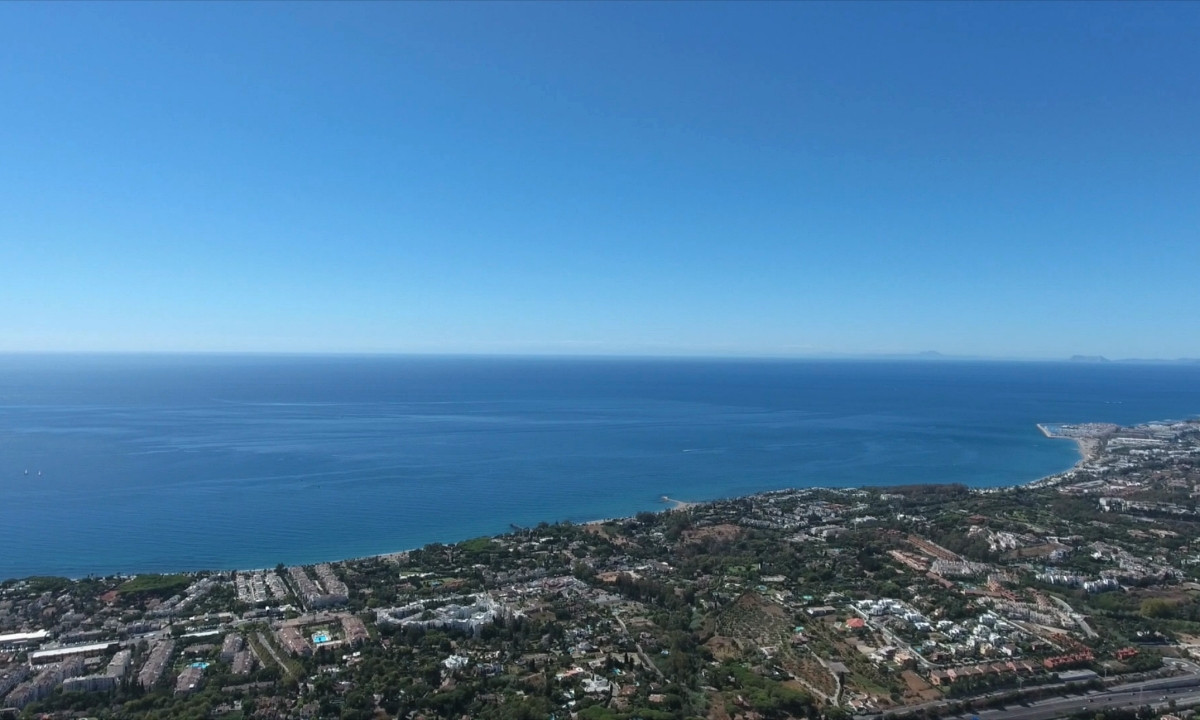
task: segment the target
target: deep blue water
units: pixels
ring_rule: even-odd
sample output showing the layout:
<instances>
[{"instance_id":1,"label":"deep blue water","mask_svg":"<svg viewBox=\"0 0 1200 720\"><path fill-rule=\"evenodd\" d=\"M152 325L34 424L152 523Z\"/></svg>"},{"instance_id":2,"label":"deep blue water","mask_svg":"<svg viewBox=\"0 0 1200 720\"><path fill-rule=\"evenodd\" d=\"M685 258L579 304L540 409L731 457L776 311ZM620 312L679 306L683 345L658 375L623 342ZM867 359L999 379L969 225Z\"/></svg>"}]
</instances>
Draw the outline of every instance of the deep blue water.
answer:
<instances>
[{"instance_id":1,"label":"deep blue water","mask_svg":"<svg viewBox=\"0 0 1200 720\"><path fill-rule=\"evenodd\" d=\"M1037 422L1109 421L1128 424L1200 414L1200 367L1050 363L159 356L0 356L0 577L272 566L359 556L507 531L511 523L593 519L661 509L660 495L697 501L793 486L962 482L978 487L1022 483L1068 468L1078 459L1073 443L1042 437Z\"/></svg>"}]
</instances>

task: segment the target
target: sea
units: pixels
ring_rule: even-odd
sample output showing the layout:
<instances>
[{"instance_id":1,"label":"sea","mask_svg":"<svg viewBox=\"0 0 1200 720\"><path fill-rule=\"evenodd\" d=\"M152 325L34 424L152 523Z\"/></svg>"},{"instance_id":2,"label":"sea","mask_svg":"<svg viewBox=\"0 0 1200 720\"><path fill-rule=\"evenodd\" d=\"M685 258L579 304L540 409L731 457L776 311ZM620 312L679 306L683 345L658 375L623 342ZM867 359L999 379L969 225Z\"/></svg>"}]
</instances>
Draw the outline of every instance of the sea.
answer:
<instances>
[{"instance_id":1,"label":"sea","mask_svg":"<svg viewBox=\"0 0 1200 720\"><path fill-rule=\"evenodd\" d=\"M840 360L648 359L365 356L80 355L0 355L0 578L272 567L386 553L561 521L579 522L666 509L663 498L702 501L793 487L963 483L977 488L1021 484L1067 469L1079 459L1073 442L1043 437L1038 422L1110 422L1129 424L1200 415L1200 366L1165 364Z\"/></svg>"}]
</instances>

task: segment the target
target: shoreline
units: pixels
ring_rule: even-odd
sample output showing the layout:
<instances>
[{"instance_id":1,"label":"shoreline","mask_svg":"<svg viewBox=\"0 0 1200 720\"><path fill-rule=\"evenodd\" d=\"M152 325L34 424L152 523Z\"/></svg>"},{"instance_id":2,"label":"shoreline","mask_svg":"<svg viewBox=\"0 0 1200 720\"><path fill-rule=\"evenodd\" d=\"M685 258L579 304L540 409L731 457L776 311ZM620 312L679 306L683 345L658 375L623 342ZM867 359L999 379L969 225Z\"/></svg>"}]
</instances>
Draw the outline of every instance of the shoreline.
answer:
<instances>
[{"instance_id":1,"label":"shoreline","mask_svg":"<svg viewBox=\"0 0 1200 720\"><path fill-rule=\"evenodd\" d=\"M780 488L742 495L718 498L704 501L686 501L661 495L658 502L672 506L663 509L638 512L667 513L682 512L712 503L782 491L814 490L886 489L886 485L868 485L839 487L815 485L812 486ZM263 567L203 568L188 570L142 571L121 570L110 574L89 574L76 576L46 576L51 577L63 577L72 581L78 581L91 576L133 578L143 575L165 575L169 574L196 575L203 573L246 573L276 571L276 566ZM302 562L285 563L285 566L307 566L325 563L333 564L371 560L395 560L434 544L454 545L472 539L464 538L453 542L433 543L397 550L331 559L313 559ZM985 488L970 488L974 490L1007 491L1034 486L1044 481L1059 476L1061 472L1023 483ZM582 526L597 527L608 523L635 520L636 513L629 515L599 518L573 523ZM0 583L25 580L34 577L42 577L37 574L23 577L0 578ZM516 531L510 530L480 537L496 538ZM1063 473L1083 463L1082 459ZM934 482L929 485L947 484ZM560 520L549 524L565 522Z\"/></svg>"},{"instance_id":2,"label":"shoreline","mask_svg":"<svg viewBox=\"0 0 1200 720\"><path fill-rule=\"evenodd\" d=\"M667 509L666 512L671 512L684 510L701 505L703 503L684 501L671 498L663 494L660 499L661 502L672 505L672 507Z\"/></svg>"},{"instance_id":3,"label":"shoreline","mask_svg":"<svg viewBox=\"0 0 1200 720\"><path fill-rule=\"evenodd\" d=\"M992 492L1042 488L1064 475L1075 470L1096 459L1104 448L1104 439L1123 427L1117 425L1096 423L1066 426L1081 428L1096 435L1071 435L1056 433L1056 423L1036 423L1036 427L1046 438L1073 440L1081 458L1069 468L1033 480L984 488L970 487L972 491ZM156 571L120 571L98 577L136 577L140 575L259 572L274 570L275 566L260 568L205 568L190 570ZM323 563L341 563L377 559L397 559L435 543L427 543L418 547L332 559L316 559L298 563L295 565L311 565ZM671 506L651 513L671 513L735 498L725 497L702 501L686 501L661 495L657 501ZM749 497L772 492L806 490L886 489L888 485L831 486L813 485L801 487L778 488L736 497ZM586 526L595 526L634 519L637 514L600 518L574 523ZM0 582L20 581L32 576L0 578ZM499 537L514 531L513 530L482 536L490 538ZM60 576L70 580L77 580L94 575L89 573L78 577ZM470 538L440 544L451 545L471 539ZM946 483L930 482L924 484L935 485ZM1178 422L1174 421L1147 421L1151 422Z\"/></svg>"},{"instance_id":4,"label":"shoreline","mask_svg":"<svg viewBox=\"0 0 1200 720\"><path fill-rule=\"evenodd\" d=\"M1065 472L1076 469L1082 465L1094 460L1100 455L1103 448L1105 439L1121 429L1119 425L1108 423L1089 423L1075 424L1037 423L1036 427L1047 439L1069 440L1074 441L1081 459ZM1036 483L1050 478L1062 473L1057 473L1040 478ZM1067 428L1068 432L1063 432L1060 428Z\"/></svg>"},{"instance_id":5,"label":"shoreline","mask_svg":"<svg viewBox=\"0 0 1200 720\"><path fill-rule=\"evenodd\" d=\"M1075 442L1080 458L1071 467L1033 480L986 488L969 488L973 490L996 491L1011 491L1028 488L1035 488L1048 481L1078 468L1096 458L1103 446L1101 438L1087 437L1073 437L1056 434L1049 428L1054 423L1035 423L1036 428L1048 439L1067 439ZM682 511L731 498L722 498L706 501L685 501L669 497L665 494L660 496L659 501L672 506L664 510L656 511L668 513ZM345 562L364 559L386 558L404 555L420 547L405 550L326 562ZM601 518L580 522L585 526L599 526L611 522L627 521L633 519L634 515ZM815 485L802 488L784 488L781 490L828 490L836 488ZM881 489L887 487L882 485L861 485L854 489L875 488ZM742 497L748 497L780 490L768 490ZM940 483L928 483L934 485Z\"/></svg>"}]
</instances>

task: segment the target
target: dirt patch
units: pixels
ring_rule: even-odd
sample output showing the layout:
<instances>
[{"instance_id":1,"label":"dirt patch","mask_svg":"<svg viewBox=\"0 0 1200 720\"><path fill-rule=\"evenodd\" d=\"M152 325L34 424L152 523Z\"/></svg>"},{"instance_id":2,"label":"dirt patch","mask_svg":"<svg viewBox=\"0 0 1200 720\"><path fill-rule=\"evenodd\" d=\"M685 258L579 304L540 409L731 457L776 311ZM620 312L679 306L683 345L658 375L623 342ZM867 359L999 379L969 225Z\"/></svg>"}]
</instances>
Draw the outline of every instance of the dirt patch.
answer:
<instances>
[{"instance_id":1,"label":"dirt patch","mask_svg":"<svg viewBox=\"0 0 1200 720\"><path fill-rule=\"evenodd\" d=\"M742 529L736 525L728 524L717 525L685 530L680 537L685 544L700 543L710 540L720 543L730 542L738 538L742 533Z\"/></svg>"},{"instance_id":2,"label":"dirt patch","mask_svg":"<svg viewBox=\"0 0 1200 720\"><path fill-rule=\"evenodd\" d=\"M812 691L800 681L794 679L782 681L782 685L788 688L808 694Z\"/></svg>"},{"instance_id":3,"label":"dirt patch","mask_svg":"<svg viewBox=\"0 0 1200 720\"><path fill-rule=\"evenodd\" d=\"M900 675L905 682L909 693L915 695L932 688L924 679L911 670L907 670Z\"/></svg>"},{"instance_id":4,"label":"dirt patch","mask_svg":"<svg viewBox=\"0 0 1200 720\"><path fill-rule=\"evenodd\" d=\"M736 601L736 605L741 608L748 610L755 610L775 618L784 618L788 617L787 611L781 606L764 598L756 593L745 593Z\"/></svg>"},{"instance_id":5,"label":"dirt patch","mask_svg":"<svg viewBox=\"0 0 1200 720\"><path fill-rule=\"evenodd\" d=\"M621 535L613 528L599 522L583 524L584 532L601 538L610 542L615 545L623 547L631 544L629 540Z\"/></svg>"},{"instance_id":6,"label":"dirt patch","mask_svg":"<svg viewBox=\"0 0 1200 720\"><path fill-rule=\"evenodd\" d=\"M724 698L719 694L711 692L708 696L708 709L707 720L731 720L725 709L725 703Z\"/></svg>"},{"instance_id":7,"label":"dirt patch","mask_svg":"<svg viewBox=\"0 0 1200 720\"><path fill-rule=\"evenodd\" d=\"M743 643L741 647L747 647L746 642L758 647L774 647L787 642L792 634L790 619L786 609L753 592L749 592L740 597L717 616L714 629L716 635L734 638Z\"/></svg>"},{"instance_id":8,"label":"dirt patch","mask_svg":"<svg viewBox=\"0 0 1200 720\"><path fill-rule=\"evenodd\" d=\"M741 654L741 650L736 640L732 638L721 636L714 636L707 642L704 645L718 662L739 657Z\"/></svg>"},{"instance_id":9,"label":"dirt patch","mask_svg":"<svg viewBox=\"0 0 1200 720\"><path fill-rule=\"evenodd\" d=\"M825 666L812 657L805 657L786 664L785 668L798 679L789 681L795 683L796 688L809 692L814 689L830 698L836 690L836 681Z\"/></svg>"},{"instance_id":10,"label":"dirt patch","mask_svg":"<svg viewBox=\"0 0 1200 720\"><path fill-rule=\"evenodd\" d=\"M1046 544L1036 545L1017 549L1006 554L1006 559L1020 559L1034 557L1042 557L1047 556L1056 551L1070 549L1066 546L1054 543L1048 543Z\"/></svg>"},{"instance_id":11,"label":"dirt patch","mask_svg":"<svg viewBox=\"0 0 1200 720\"><path fill-rule=\"evenodd\" d=\"M907 670L901 673L901 677L904 681L906 686L904 697L910 702L914 700L927 701L937 700L941 697L941 693L935 689L916 673L911 670Z\"/></svg>"},{"instance_id":12,"label":"dirt patch","mask_svg":"<svg viewBox=\"0 0 1200 720\"><path fill-rule=\"evenodd\" d=\"M1151 599L1159 599L1178 604L1187 602L1191 599L1192 595L1191 591L1171 588L1163 588L1159 589L1143 589L1133 590L1128 593L1129 596L1142 600Z\"/></svg>"}]
</instances>

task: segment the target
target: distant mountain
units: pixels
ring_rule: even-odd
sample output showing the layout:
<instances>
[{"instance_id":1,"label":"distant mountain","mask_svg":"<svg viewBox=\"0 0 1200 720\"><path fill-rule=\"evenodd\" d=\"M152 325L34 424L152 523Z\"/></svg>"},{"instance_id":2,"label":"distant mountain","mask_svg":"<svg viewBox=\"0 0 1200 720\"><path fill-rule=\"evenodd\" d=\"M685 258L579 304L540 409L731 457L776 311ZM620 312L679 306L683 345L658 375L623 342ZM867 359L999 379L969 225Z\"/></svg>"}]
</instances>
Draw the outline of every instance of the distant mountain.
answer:
<instances>
[{"instance_id":1,"label":"distant mountain","mask_svg":"<svg viewBox=\"0 0 1200 720\"><path fill-rule=\"evenodd\" d=\"M1111 362L1108 358L1098 355L1073 355L1070 359L1071 362L1090 363L1107 363Z\"/></svg>"}]
</instances>

